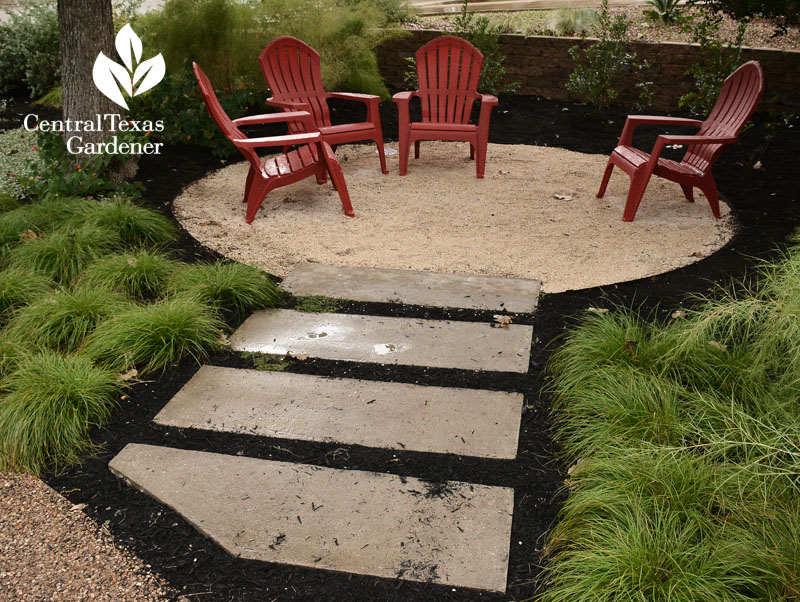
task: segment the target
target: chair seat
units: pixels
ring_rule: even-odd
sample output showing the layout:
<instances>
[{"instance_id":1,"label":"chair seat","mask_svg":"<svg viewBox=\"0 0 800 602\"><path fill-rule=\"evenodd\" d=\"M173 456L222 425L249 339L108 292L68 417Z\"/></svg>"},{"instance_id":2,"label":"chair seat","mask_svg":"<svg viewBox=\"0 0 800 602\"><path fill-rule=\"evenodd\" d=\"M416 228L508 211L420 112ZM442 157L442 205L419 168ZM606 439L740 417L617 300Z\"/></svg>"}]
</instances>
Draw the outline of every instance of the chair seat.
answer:
<instances>
[{"instance_id":1,"label":"chair seat","mask_svg":"<svg viewBox=\"0 0 800 602\"><path fill-rule=\"evenodd\" d=\"M359 123L351 123L338 125L322 126L318 128L323 137L327 137L341 135L353 134L357 135L362 132L376 129L375 128L375 124L370 122L361 122ZM359 137L357 140L361 140Z\"/></svg>"},{"instance_id":2,"label":"chair seat","mask_svg":"<svg viewBox=\"0 0 800 602\"><path fill-rule=\"evenodd\" d=\"M703 177L703 172L687 164L664 158L659 156L655 173L670 173L679 174L688 177ZM627 146L618 146L614 149L613 153L623 159L635 169L637 169L646 164L650 158L649 154L633 147Z\"/></svg>"},{"instance_id":3,"label":"chair seat","mask_svg":"<svg viewBox=\"0 0 800 602\"><path fill-rule=\"evenodd\" d=\"M303 146L284 154L268 157L263 161L262 168L265 174L270 177L279 176L284 176L301 171L306 168L312 168L318 164L319 160L316 155L309 146Z\"/></svg>"},{"instance_id":4,"label":"chair seat","mask_svg":"<svg viewBox=\"0 0 800 602\"><path fill-rule=\"evenodd\" d=\"M471 124L439 123L427 122L415 122L410 124L410 129L423 132L429 131L454 132L462 132L469 133L477 131L477 125Z\"/></svg>"}]
</instances>

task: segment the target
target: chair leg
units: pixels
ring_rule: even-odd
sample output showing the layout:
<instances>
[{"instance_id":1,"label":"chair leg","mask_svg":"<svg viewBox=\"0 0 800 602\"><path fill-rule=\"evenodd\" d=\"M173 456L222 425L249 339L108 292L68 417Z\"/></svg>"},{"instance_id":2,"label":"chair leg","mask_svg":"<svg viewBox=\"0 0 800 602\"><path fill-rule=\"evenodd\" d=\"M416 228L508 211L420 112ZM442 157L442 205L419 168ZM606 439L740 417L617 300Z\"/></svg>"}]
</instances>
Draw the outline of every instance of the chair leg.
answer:
<instances>
[{"instance_id":1,"label":"chair leg","mask_svg":"<svg viewBox=\"0 0 800 602\"><path fill-rule=\"evenodd\" d=\"M255 175L255 168L251 165L247 176L243 200L242 199L242 203L247 203L253 179Z\"/></svg>"},{"instance_id":2,"label":"chair leg","mask_svg":"<svg viewBox=\"0 0 800 602\"><path fill-rule=\"evenodd\" d=\"M717 188L713 178L709 176L699 187L705 195L708 201L712 211L712 213L718 220L721 216L719 205L719 197Z\"/></svg>"},{"instance_id":3,"label":"chair leg","mask_svg":"<svg viewBox=\"0 0 800 602\"><path fill-rule=\"evenodd\" d=\"M475 158L475 147L471 142L470 144L470 160L474 160Z\"/></svg>"},{"instance_id":4,"label":"chair leg","mask_svg":"<svg viewBox=\"0 0 800 602\"><path fill-rule=\"evenodd\" d=\"M479 142L476 145L476 155L475 159L476 165L476 175L478 179L483 179L484 177L486 159L487 151L487 144Z\"/></svg>"},{"instance_id":5,"label":"chair leg","mask_svg":"<svg viewBox=\"0 0 800 602\"><path fill-rule=\"evenodd\" d=\"M419 158L420 150L420 142L418 139L414 144L414 158L417 159Z\"/></svg>"},{"instance_id":6,"label":"chair leg","mask_svg":"<svg viewBox=\"0 0 800 602\"><path fill-rule=\"evenodd\" d=\"M255 217L270 189L269 183L261 178L254 178L248 194L246 214L246 223L252 223Z\"/></svg>"},{"instance_id":7,"label":"chair leg","mask_svg":"<svg viewBox=\"0 0 800 602\"><path fill-rule=\"evenodd\" d=\"M379 157L380 161L381 172L384 174L388 174L388 170L386 166L386 161L384 148L384 144L382 139L379 138L375 140L377 147Z\"/></svg>"},{"instance_id":8,"label":"chair leg","mask_svg":"<svg viewBox=\"0 0 800 602\"><path fill-rule=\"evenodd\" d=\"M627 222L633 221L639 205L652 173L643 170L635 172L631 176L631 181L624 211L622 221Z\"/></svg>"},{"instance_id":9,"label":"chair leg","mask_svg":"<svg viewBox=\"0 0 800 602\"><path fill-rule=\"evenodd\" d=\"M322 168L318 169L315 175L317 184L321 185L327 183L327 169L320 167Z\"/></svg>"},{"instance_id":10,"label":"chair leg","mask_svg":"<svg viewBox=\"0 0 800 602\"><path fill-rule=\"evenodd\" d=\"M324 142L322 152L324 153L322 159L327 165L327 169L330 174L333 185L339 195L345 214L349 217L355 217L351 203L349 194L341 167L338 161L332 151Z\"/></svg>"},{"instance_id":11,"label":"chair leg","mask_svg":"<svg viewBox=\"0 0 800 602\"><path fill-rule=\"evenodd\" d=\"M602 198L606 191L614 165L610 159L609 159L602 179L600 188L597 194L596 193L596 198Z\"/></svg>"},{"instance_id":12,"label":"chair leg","mask_svg":"<svg viewBox=\"0 0 800 602\"><path fill-rule=\"evenodd\" d=\"M694 202L693 189L694 188L690 185L681 184L681 187L683 191L685 197L687 201L692 202Z\"/></svg>"},{"instance_id":13,"label":"chair leg","mask_svg":"<svg viewBox=\"0 0 800 602\"><path fill-rule=\"evenodd\" d=\"M401 127L399 129L399 142L398 146L399 162L399 175L403 176L407 174L409 160L410 146L410 138L408 129Z\"/></svg>"}]
</instances>

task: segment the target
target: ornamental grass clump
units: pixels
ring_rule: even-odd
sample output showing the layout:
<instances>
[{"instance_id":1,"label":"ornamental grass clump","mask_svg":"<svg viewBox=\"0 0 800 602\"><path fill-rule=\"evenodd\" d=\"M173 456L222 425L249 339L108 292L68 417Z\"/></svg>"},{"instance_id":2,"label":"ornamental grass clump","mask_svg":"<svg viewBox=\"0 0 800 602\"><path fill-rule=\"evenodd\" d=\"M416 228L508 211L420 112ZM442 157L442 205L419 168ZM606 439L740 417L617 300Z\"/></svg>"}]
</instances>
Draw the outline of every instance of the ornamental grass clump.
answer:
<instances>
[{"instance_id":1,"label":"ornamental grass clump","mask_svg":"<svg viewBox=\"0 0 800 602\"><path fill-rule=\"evenodd\" d=\"M665 323L649 322L625 310L590 315L552 357L554 416L564 457L572 465L567 483L570 494L547 544L543 601L736 600L786 600L800 597L800 372L800 247L794 247L779 262L763 265L756 280L713 297L695 298L690 309L676 311Z\"/></svg>"},{"instance_id":2,"label":"ornamental grass clump","mask_svg":"<svg viewBox=\"0 0 800 602\"><path fill-rule=\"evenodd\" d=\"M55 287L55 282L51 279L38 273L28 270L23 267L11 267L0 271L0 321L5 321L13 310L22 307L51 292Z\"/></svg>"},{"instance_id":3,"label":"ornamental grass clump","mask_svg":"<svg viewBox=\"0 0 800 602\"><path fill-rule=\"evenodd\" d=\"M211 352L220 349L223 323L211 314L208 307L195 298L186 296L172 296L152 304L136 307L115 316L99 325L86 341L85 352L96 361L115 370L121 371L133 366L142 374L160 371L177 364L188 356L199 362Z\"/></svg>"},{"instance_id":4,"label":"ornamental grass clump","mask_svg":"<svg viewBox=\"0 0 800 602\"><path fill-rule=\"evenodd\" d=\"M50 466L57 469L80 462L83 456L94 448L89 436L90 429L103 424L112 409L119 386L114 373L102 367L95 366L90 359L77 355L62 355L51 351L35 352L20 360L16 368L5 380L0 405L0 469L26 471L37 475Z\"/></svg>"},{"instance_id":5,"label":"ornamental grass clump","mask_svg":"<svg viewBox=\"0 0 800 602\"><path fill-rule=\"evenodd\" d=\"M12 340L25 344L47 348L65 353L76 351L90 332L103 320L132 308L132 304L120 294L103 289L79 288L75 290L63 290L41 297L35 302L19 310L5 329L4 334Z\"/></svg>"},{"instance_id":6,"label":"ornamental grass clump","mask_svg":"<svg viewBox=\"0 0 800 602\"><path fill-rule=\"evenodd\" d=\"M91 226L114 232L126 247L154 246L164 245L177 239L177 230L168 218L154 211L137 206L129 199L120 197L93 202L84 214L80 216L77 222L83 225Z\"/></svg>"},{"instance_id":7,"label":"ornamental grass clump","mask_svg":"<svg viewBox=\"0 0 800 602\"><path fill-rule=\"evenodd\" d=\"M76 228L66 227L43 236L35 236L24 240L8 252L7 257L11 266L34 271L53 279L62 284L68 284L87 266L96 259L114 250L119 245L116 233L96 226L86 225Z\"/></svg>"},{"instance_id":8,"label":"ornamental grass clump","mask_svg":"<svg viewBox=\"0 0 800 602\"><path fill-rule=\"evenodd\" d=\"M134 299L142 301L149 301L160 297L165 290L168 280L179 264L164 254L153 250L140 250L135 252L111 255L98 259L84 270L79 279L81 286L94 287L120 292Z\"/></svg>"},{"instance_id":9,"label":"ornamental grass clump","mask_svg":"<svg viewBox=\"0 0 800 602\"><path fill-rule=\"evenodd\" d=\"M198 264L186 266L175 273L170 286L173 291L197 296L202 302L216 309L231 309L239 312L274 307L280 300L280 294L276 286L264 272L243 264L237 263L216 262L212 264Z\"/></svg>"}]
</instances>

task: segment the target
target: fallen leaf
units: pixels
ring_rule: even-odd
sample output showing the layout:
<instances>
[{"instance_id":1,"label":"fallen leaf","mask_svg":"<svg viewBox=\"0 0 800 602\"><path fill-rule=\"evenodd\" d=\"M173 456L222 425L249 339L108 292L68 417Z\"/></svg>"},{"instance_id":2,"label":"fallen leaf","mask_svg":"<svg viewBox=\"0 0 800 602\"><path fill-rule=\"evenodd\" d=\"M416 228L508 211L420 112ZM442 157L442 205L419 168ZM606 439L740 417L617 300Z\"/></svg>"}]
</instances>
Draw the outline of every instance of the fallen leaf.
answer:
<instances>
[{"instance_id":1,"label":"fallen leaf","mask_svg":"<svg viewBox=\"0 0 800 602\"><path fill-rule=\"evenodd\" d=\"M676 310L671 314L671 318L673 319L677 319L684 318L686 315L685 311L681 310Z\"/></svg>"},{"instance_id":2,"label":"fallen leaf","mask_svg":"<svg viewBox=\"0 0 800 602\"><path fill-rule=\"evenodd\" d=\"M19 240L21 241L30 240L38 238L37 234L31 230L25 230L21 235Z\"/></svg>"},{"instance_id":3,"label":"fallen leaf","mask_svg":"<svg viewBox=\"0 0 800 602\"><path fill-rule=\"evenodd\" d=\"M495 322L491 327L498 328L508 328L508 325L512 323L513 317L508 315L502 314L497 314L493 316Z\"/></svg>"},{"instance_id":4,"label":"fallen leaf","mask_svg":"<svg viewBox=\"0 0 800 602\"><path fill-rule=\"evenodd\" d=\"M760 160L753 164L752 168L756 170L761 170L762 168L762 163Z\"/></svg>"},{"instance_id":5,"label":"fallen leaf","mask_svg":"<svg viewBox=\"0 0 800 602\"><path fill-rule=\"evenodd\" d=\"M569 201L573 200L573 197L568 195L556 193L553 197L559 200Z\"/></svg>"},{"instance_id":6,"label":"fallen leaf","mask_svg":"<svg viewBox=\"0 0 800 602\"><path fill-rule=\"evenodd\" d=\"M590 307L586 310L591 312L604 314L605 313L609 313L610 310L607 308L600 308Z\"/></svg>"},{"instance_id":7,"label":"fallen leaf","mask_svg":"<svg viewBox=\"0 0 800 602\"><path fill-rule=\"evenodd\" d=\"M510 171L506 170L500 170L497 172L501 175L507 175L511 173Z\"/></svg>"},{"instance_id":8,"label":"fallen leaf","mask_svg":"<svg viewBox=\"0 0 800 602\"><path fill-rule=\"evenodd\" d=\"M228 338L225 334L220 334L218 340L220 344L226 347L230 347L230 342Z\"/></svg>"},{"instance_id":9,"label":"fallen leaf","mask_svg":"<svg viewBox=\"0 0 800 602\"><path fill-rule=\"evenodd\" d=\"M76 504L72 505L71 510L76 511L81 511L88 506L87 505L86 503L78 503L80 504Z\"/></svg>"},{"instance_id":10,"label":"fallen leaf","mask_svg":"<svg viewBox=\"0 0 800 602\"><path fill-rule=\"evenodd\" d=\"M119 379L124 382L128 382L134 379L138 376L138 371L134 368L124 373L120 374Z\"/></svg>"},{"instance_id":11,"label":"fallen leaf","mask_svg":"<svg viewBox=\"0 0 800 602\"><path fill-rule=\"evenodd\" d=\"M281 359L286 360L295 359L300 361L304 361L308 359L310 355L306 354L292 354L291 352L287 352L283 358Z\"/></svg>"},{"instance_id":12,"label":"fallen leaf","mask_svg":"<svg viewBox=\"0 0 800 602\"><path fill-rule=\"evenodd\" d=\"M708 343L712 346L722 351L726 351L728 350L728 346L722 343L715 341L712 340Z\"/></svg>"},{"instance_id":13,"label":"fallen leaf","mask_svg":"<svg viewBox=\"0 0 800 602\"><path fill-rule=\"evenodd\" d=\"M210 220L199 223L202 226L215 226L222 227L221 223L215 220Z\"/></svg>"},{"instance_id":14,"label":"fallen leaf","mask_svg":"<svg viewBox=\"0 0 800 602\"><path fill-rule=\"evenodd\" d=\"M635 356L636 347L638 344L638 342L633 340L626 340L623 345L623 348L629 357L634 358Z\"/></svg>"}]
</instances>

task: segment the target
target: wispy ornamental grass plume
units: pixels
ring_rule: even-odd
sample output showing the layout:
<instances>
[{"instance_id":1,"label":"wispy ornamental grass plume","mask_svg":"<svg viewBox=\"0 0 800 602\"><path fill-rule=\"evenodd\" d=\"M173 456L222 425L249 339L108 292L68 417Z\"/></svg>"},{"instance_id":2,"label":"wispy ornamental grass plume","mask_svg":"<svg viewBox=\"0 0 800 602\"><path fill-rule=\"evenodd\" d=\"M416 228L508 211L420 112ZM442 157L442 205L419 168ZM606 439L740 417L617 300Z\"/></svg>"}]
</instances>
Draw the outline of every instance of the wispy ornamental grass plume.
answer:
<instances>
[{"instance_id":1,"label":"wispy ornamental grass plume","mask_svg":"<svg viewBox=\"0 0 800 602\"><path fill-rule=\"evenodd\" d=\"M55 286L52 279L21 267L13 267L0 271L0 320L5 320L13 310L31 303L38 298L51 292Z\"/></svg>"},{"instance_id":2,"label":"wispy ornamental grass plume","mask_svg":"<svg viewBox=\"0 0 800 602\"><path fill-rule=\"evenodd\" d=\"M175 292L196 296L203 302L216 309L225 309L239 311L262 309L277 306L281 297L276 285L269 279L265 273L252 267L238 263L217 262L212 264L196 264L188 266L174 274L170 287Z\"/></svg>"},{"instance_id":3,"label":"wispy ornamental grass plume","mask_svg":"<svg viewBox=\"0 0 800 602\"><path fill-rule=\"evenodd\" d=\"M26 471L37 475L51 465L57 469L80 462L83 456L93 448L89 435L90 429L103 423L113 407L118 387L115 375L109 370L95 366L88 358L77 356L65 356L54 352L46 351L32 354L21 360L4 384L4 393L0 400L0 469Z\"/></svg>"},{"instance_id":4,"label":"wispy ornamental grass plume","mask_svg":"<svg viewBox=\"0 0 800 602\"><path fill-rule=\"evenodd\" d=\"M102 289L79 288L73 291L64 290L39 298L36 302L18 311L5 329L4 334L12 340L23 344L44 347L65 353L76 351L90 332L103 320L132 308L133 304L125 299L121 294Z\"/></svg>"},{"instance_id":5,"label":"wispy ornamental grass plume","mask_svg":"<svg viewBox=\"0 0 800 602\"><path fill-rule=\"evenodd\" d=\"M114 198L93 203L81 217L75 219L75 223L84 224L115 232L123 244L129 248L143 246L158 246L177 240L177 230L169 219L154 211L137 206L130 199L122 198Z\"/></svg>"},{"instance_id":6,"label":"wispy ornamental grass plume","mask_svg":"<svg viewBox=\"0 0 800 602\"><path fill-rule=\"evenodd\" d=\"M97 260L86 268L79 278L80 286L95 287L117 291L135 299L146 301L160 297L167 285L168 280L179 264L164 254L151 250L142 250L134 252L107 256Z\"/></svg>"},{"instance_id":7,"label":"wispy ornamental grass plume","mask_svg":"<svg viewBox=\"0 0 800 602\"><path fill-rule=\"evenodd\" d=\"M179 362L187 356L199 361L206 357L210 352L221 348L221 335L224 324L210 314L206 306L194 298L177 296L166 298L154 304L137 307L117 315L98 326L88 339L84 351L95 360L115 370L121 371L133 365L137 368L140 374L162 370Z\"/></svg>"},{"instance_id":8,"label":"wispy ornamental grass plume","mask_svg":"<svg viewBox=\"0 0 800 602\"><path fill-rule=\"evenodd\" d=\"M11 266L35 271L43 275L54 279L63 285L69 285L75 278L89 263L113 250L118 243L114 232L101 228L89 225L74 229L68 227L53 232L43 237L37 237L26 240L9 252L8 257Z\"/></svg>"}]
</instances>

